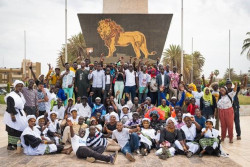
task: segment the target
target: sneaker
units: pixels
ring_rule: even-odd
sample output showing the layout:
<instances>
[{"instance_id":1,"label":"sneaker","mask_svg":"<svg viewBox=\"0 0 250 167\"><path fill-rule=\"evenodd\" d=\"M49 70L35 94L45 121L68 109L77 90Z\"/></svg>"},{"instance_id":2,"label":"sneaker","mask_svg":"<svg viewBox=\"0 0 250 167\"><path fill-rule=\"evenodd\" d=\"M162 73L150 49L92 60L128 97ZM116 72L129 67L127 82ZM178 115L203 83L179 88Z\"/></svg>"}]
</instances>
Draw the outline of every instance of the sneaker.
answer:
<instances>
[{"instance_id":1,"label":"sneaker","mask_svg":"<svg viewBox=\"0 0 250 167\"><path fill-rule=\"evenodd\" d=\"M158 156L160 157L159 158L163 160L166 160L167 159L167 155L163 154Z\"/></svg>"},{"instance_id":2,"label":"sneaker","mask_svg":"<svg viewBox=\"0 0 250 167\"><path fill-rule=\"evenodd\" d=\"M186 155L188 157L186 158L191 158L193 154L193 153L189 151Z\"/></svg>"},{"instance_id":3,"label":"sneaker","mask_svg":"<svg viewBox=\"0 0 250 167\"><path fill-rule=\"evenodd\" d=\"M143 156L147 156L148 154L147 149L141 148L141 155Z\"/></svg>"},{"instance_id":4,"label":"sneaker","mask_svg":"<svg viewBox=\"0 0 250 167\"><path fill-rule=\"evenodd\" d=\"M91 163L95 162L95 158L91 157L87 157L86 160Z\"/></svg>"},{"instance_id":5,"label":"sneaker","mask_svg":"<svg viewBox=\"0 0 250 167\"><path fill-rule=\"evenodd\" d=\"M110 163L113 164L115 163L117 156L117 154L115 153L113 154L111 154L110 157Z\"/></svg>"},{"instance_id":6,"label":"sneaker","mask_svg":"<svg viewBox=\"0 0 250 167\"><path fill-rule=\"evenodd\" d=\"M237 136L237 140L241 140L241 136Z\"/></svg>"},{"instance_id":7,"label":"sneaker","mask_svg":"<svg viewBox=\"0 0 250 167\"><path fill-rule=\"evenodd\" d=\"M135 162L135 159L132 154L127 152L126 155L126 157L129 161L134 162Z\"/></svg>"},{"instance_id":8,"label":"sneaker","mask_svg":"<svg viewBox=\"0 0 250 167\"><path fill-rule=\"evenodd\" d=\"M10 145L11 146L7 146L7 150L15 150L15 148L14 147Z\"/></svg>"},{"instance_id":9,"label":"sneaker","mask_svg":"<svg viewBox=\"0 0 250 167\"><path fill-rule=\"evenodd\" d=\"M222 155L219 153L217 153L216 156L219 157Z\"/></svg>"},{"instance_id":10,"label":"sneaker","mask_svg":"<svg viewBox=\"0 0 250 167\"><path fill-rule=\"evenodd\" d=\"M230 139L229 143L233 143L233 139Z\"/></svg>"},{"instance_id":11,"label":"sneaker","mask_svg":"<svg viewBox=\"0 0 250 167\"><path fill-rule=\"evenodd\" d=\"M140 150L138 149L134 151L136 154L140 154Z\"/></svg>"}]
</instances>

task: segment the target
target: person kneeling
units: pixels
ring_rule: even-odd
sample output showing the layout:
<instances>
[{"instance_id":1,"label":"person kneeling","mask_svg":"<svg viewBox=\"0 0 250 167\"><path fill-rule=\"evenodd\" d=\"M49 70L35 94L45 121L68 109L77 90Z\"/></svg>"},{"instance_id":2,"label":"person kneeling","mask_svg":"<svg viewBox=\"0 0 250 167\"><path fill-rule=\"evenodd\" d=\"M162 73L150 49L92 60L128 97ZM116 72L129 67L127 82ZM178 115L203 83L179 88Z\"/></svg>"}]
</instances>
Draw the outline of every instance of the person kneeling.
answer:
<instances>
[{"instance_id":1,"label":"person kneeling","mask_svg":"<svg viewBox=\"0 0 250 167\"><path fill-rule=\"evenodd\" d=\"M210 155L214 154L218 156L220 156L221 153L220 146L219 131L213 128L213 123L209 118L206 122L206 128L203 128L202 131L201 136L205 138L200 139L199 142L203 150L200 152L199 156L202 157L204 153L208 153Z\"/></svg>"},{"instance_id":2,"label":"person kneeling","mask_svg":"<svg viewBox=\"0 0 250 167\"><path fill-rule=\"evenodd\" d=\"M28 123L28 127L26 127L21 136L21 143L24 149L24 153L27 155L40 155L54 153L58 153L62 152L64 147L60 145L55 145L53 141L46 140L43 136L39 136L42 134L41 133L35 125L36 125L36 118L34 115L30 115L28 116L27 117Z\"/></svg>"},{"instance_id":3,"label":"person kneeling","mask_svg":"<svg viewBox=\"0 0 250 167\"><path fill-rule=\"evenodd\" d=\"M96 160L98 160L112 163L114 165L117 155L116 153L111 155L102 155L104 149L97 147L92 149L88 147L87 148L86 142L88 135L89 134L85 134L85 130L83 129L79 129L79 136L74 134L73 125L72 123L69 119L67 122L70 127L71 141L71 143L73 151L79 159L86 158L87 161L89 162L93 162Z\"/></svg>"}]
</instances>

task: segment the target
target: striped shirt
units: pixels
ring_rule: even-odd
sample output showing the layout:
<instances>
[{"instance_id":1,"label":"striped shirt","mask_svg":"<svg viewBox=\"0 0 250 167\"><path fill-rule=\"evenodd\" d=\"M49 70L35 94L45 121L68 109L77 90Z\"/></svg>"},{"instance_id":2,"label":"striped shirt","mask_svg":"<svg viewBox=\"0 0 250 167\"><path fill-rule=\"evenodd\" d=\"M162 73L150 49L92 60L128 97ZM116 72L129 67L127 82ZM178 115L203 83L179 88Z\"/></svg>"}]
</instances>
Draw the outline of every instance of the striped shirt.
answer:
<instances>
[{"instance_id":1,"label":"striped shirt","mask_svg":"<svg viewBox=\"0 0 250 167\"><path fill-rule=\"evenodd\" d=\"M93 147L102 146L106 147L107 143L107 139L103 137L103 134L102 133L97 131L95 134L96 135L92 137L88 136L87 141L87 146L89 147Z\"/></svg>"}]
</instances>

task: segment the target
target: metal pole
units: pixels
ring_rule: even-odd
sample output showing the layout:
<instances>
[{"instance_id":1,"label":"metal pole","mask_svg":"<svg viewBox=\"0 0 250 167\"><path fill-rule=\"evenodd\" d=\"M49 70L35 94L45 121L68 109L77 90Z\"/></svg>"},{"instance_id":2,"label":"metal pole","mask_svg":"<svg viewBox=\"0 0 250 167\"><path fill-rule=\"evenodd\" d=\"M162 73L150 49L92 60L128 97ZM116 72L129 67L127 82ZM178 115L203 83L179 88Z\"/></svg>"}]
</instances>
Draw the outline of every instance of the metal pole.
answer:
<instances>
[{"instance_id":1,"label":"metal pole","mask_svg":"<svg viewBox=\"0 0 250 167\"><path fill-rule=\"evenodd\" d=\"M23 68L24 72L24 76L26 79L26 31L24 31L24 70Z\"/></svg>"},{"instance_id":2,"label":"metal pole","mask_svg":"<svg viewBox=\"0 0 250 167\"><path fill-rule=\"evenodd\" d=\"M229 31L229 79L231 79L231 71L230 68L231 70L230 65L230 29Z\"/></svg>"},{"instance_id":3,"label":"metal pole","mask_svg":"<svg viewBox=\"0 0 250 167\"><path fill-rule=\"evenodd\" d=\"M67 0L65 0L65 63L68 62L67 46Z\"/></svg>"},{"instance_id":4,"label":"metal pole","mask_svg":"<svg viewBox=\"0 0 250 167\"><path fill-rule=\"evenodd\" d=\"M194 69L194 65L193 58L194 60L193 49L193 36L192 38L192 68L191 79L191 83L193 83L193 76L194 70L193 67Z\"/></svg>"},{"instance_id":5,"label":"metal pole","mask_svg":"<svg viewBox=\"0 0 250 167\"><path fill-rule=\"evenodd\" d=\"M184 79L183 66L183 0L181 0L181 73L183 76Z\"/></svg>"}]
</instances>

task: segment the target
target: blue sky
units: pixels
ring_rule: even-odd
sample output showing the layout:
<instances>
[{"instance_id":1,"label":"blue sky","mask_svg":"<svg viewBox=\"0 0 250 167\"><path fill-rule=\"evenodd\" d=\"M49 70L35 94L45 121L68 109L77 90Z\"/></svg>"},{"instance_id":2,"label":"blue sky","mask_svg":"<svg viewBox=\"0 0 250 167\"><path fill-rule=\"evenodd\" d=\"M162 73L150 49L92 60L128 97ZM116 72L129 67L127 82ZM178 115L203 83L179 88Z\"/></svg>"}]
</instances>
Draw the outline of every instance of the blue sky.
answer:
<instances>
[{"instance_id":1,"label":"blue sky","mask_svg":"<svg viewBox=\"0 0 250 167\"><path fill-rule=\"evenodd\" d=\"M245 55L240 55L242 45L243 41L246 37L246 32L250 31L250 0L245 0L184 0L184 49L186 53L191 53L191 39L194 38L194 50L200 51L206 59L205 65L203 69L204 73L207 77L215 68L220 71L222 77L228 65L228 32L231 28L231 66L238 73L243 72L245 74L250 67L250 61L247 60ZM54 67L56 64L56 60L59 51L64 41L64 0L0 0L0 20L1 24L0 29L0 67L20 67L24 52L23 35L25 29L27 34L27 58L42 63L42 72L47 73L47 63L50 62ZM166 48L171 44L180 44L181 40L180 30L181 20L181 0L149 0L149 13L173 13L173 18L165 45ZM81 31L80 25L78 20L77 13L102 13L102 0L68 0L68 37L69 37Z\"/></svg>"}]
</instances>

